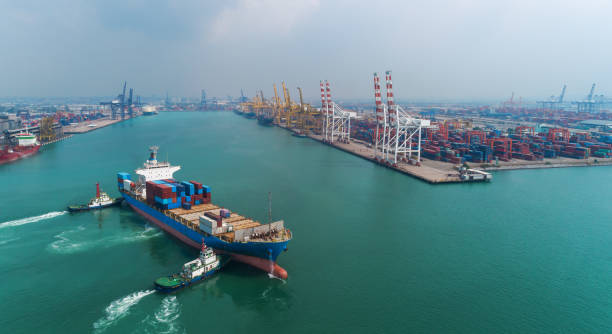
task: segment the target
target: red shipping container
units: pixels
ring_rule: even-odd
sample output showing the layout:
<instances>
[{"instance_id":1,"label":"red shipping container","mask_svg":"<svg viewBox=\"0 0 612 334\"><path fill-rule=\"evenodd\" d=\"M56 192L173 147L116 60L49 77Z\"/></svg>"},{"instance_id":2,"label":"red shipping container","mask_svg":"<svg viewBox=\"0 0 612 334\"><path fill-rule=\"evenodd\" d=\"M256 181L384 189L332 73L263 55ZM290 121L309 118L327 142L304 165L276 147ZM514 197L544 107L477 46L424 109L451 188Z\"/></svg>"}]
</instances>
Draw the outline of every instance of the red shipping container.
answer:
<instances>
[{"instance_id":1,"label":"red shipping container","mask_svg":"<svg viewBox=\"0 0 612 334\"><path fill-rule=\"evenodd\" d=\"M202 184L198 182L191 180L189 181L187 182L189 182L193 184L194 184L194 188L197 190L202 189Z\"/></svg>"}]
</instances>

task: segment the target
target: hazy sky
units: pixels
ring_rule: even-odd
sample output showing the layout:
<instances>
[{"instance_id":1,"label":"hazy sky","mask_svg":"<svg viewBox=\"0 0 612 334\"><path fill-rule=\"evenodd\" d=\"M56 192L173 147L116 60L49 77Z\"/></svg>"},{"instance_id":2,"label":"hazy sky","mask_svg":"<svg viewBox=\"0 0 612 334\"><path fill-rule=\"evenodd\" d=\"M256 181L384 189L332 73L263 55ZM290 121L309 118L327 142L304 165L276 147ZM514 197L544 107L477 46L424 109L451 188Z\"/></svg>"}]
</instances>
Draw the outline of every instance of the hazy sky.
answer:
<instances>
[{"instance_id":1,"label":"hazy sky","mask_svg":"<svg viewBox=\"0 0 612 334\"><path fill-rule=\"evenodd\" d=\"M563 84L567 82L569 97L584 97L594 81L598 84L597 94L612 95L612 19L612 0L594 0L454 0L391 1L259 0L205 1L121 0L88 1L38 0L0 1L0 96L95 96L116 94L124 79L141 94L197 96L202 88L211 96L239 95L240 87L250 96L263 87L265 95L272 95L272 83L284 80L296 96L295 87L301 85L307 98L318 99L320 79L329 79L332 85L332 96L340 98L372 98L372 73L393 69L395 95L400 99L503 99L513 92L527 98L542 98L558 94Z\"/></svg>"}]
</instances>

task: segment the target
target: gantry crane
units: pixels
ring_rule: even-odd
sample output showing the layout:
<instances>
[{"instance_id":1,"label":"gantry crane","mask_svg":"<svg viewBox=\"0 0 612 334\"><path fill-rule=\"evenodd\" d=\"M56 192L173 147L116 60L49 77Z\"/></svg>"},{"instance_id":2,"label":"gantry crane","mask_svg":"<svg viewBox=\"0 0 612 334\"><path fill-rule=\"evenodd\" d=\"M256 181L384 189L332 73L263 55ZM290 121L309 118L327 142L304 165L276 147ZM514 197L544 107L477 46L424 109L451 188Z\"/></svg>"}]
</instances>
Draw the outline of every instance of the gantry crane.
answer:
<instances>
[{"instance_id":1,"label":"gantry crane","mask_svg":"<svg viewBox=\"0 0 612 334\"><path fill-rule=\"evenodd\" d=\"M274 92L274 102L273 100L274 108L274 113L275 119L274 123L277 125L281 125L282 120L283 116L283 108L281 100L279 96L278 95L276 84L273 84Z\"/></svg>"},{"instance_id":2,"label":"gantry crane","mask_svg":"<svg viewBox=\"0 0 612 334\"><path fill-rule=\"evenodd\" d=\"M282 86L285 100L284 111L285 120L284 125L287 127L291 127L293 120L294 115L293 114L293 107L289 91L286 86L284 82L282 82Z\"/></svg>"},{"instance_id":3,"label":"gantry crane","mask_svg":"<svg viewBox=\"0 0 612 334\"><path fill-rule=\"evenodd\" d=\"M420 162L422 129L431 127L430 120L418 119L406 111L400 106L394 103L394 96L392 90L392 86L391 71L386 71L386 85L387 105L383 104L380 86L380 80L377 73L374 73L374 88L376 108L377 124L375 144L375 159L395 166L401 160L408 161L412 160L412 154L416 154L416 162Z\"/></svg>"},{"instance_id":4,"label":"gantry crane","mask_svg":"<svg viewBox=\"0 0 612 334\"><path fill-rule=\"evenodd\" d=\"M306 113L304 104L302 91L300 87L296 87L299 93L300 104L299 105L299 110L296 116L296 128L300 130L302 133L306 132L305 126L306 122Z\"/></svg>"},{"instance_id":5,"label":"gantry crane","mask_svg":"<svg viewBox=\"0 0 612 334\"><path fill-rule=\"evenodd\" d=\"M316 118L319 113L309 104L305 103L304 104L302 88L298 87L297 88L300 98L300 105L299 111L297 115L297 121L296 125L299 130L304 134L308 134L319 128L322 125L319 125Z\"/></svg>"}]
</instances>

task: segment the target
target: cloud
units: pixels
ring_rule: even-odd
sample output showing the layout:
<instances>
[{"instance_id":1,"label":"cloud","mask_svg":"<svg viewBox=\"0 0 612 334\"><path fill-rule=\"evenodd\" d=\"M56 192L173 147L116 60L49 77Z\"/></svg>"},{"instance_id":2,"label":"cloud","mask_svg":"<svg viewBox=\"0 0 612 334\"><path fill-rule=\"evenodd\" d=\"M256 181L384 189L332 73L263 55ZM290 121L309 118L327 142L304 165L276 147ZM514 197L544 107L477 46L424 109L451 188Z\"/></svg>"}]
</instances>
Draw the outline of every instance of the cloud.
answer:
<instances>
[{"instance_id":1,"label":"cloud","mask_svg":"<svg viewBox=\"0 0 612 334\"><path fill-rule=\"evenodd\" d=\"M265 36L282 37L287 37L297 25L307 20L320 6L319 0L239 0L235 6L223 9L213 21L210 30L210 36L213 41L226 40L237 40L249 37L265 38Z\"/></svg>"}]
</instances>

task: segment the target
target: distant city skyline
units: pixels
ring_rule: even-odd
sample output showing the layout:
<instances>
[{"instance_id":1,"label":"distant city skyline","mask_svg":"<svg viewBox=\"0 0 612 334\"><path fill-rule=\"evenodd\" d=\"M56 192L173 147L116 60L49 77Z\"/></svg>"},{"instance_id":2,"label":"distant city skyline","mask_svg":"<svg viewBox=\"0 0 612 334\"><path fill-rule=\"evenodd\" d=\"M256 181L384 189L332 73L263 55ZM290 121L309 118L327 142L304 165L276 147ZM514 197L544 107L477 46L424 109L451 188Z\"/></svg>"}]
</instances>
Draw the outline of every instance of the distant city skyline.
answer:
<instances>
[{"instance_id":1,"label":"distant city skyline","mask_svg":"<svg viewBox=\"0 0 612 334\"><path fill-rule=\"evenodd\" d=\"M261 88L267 96L273 95L272 84L285 81L294 97L298 86L302 87L307 100L317 100L320 79L330 80L333 98L350 100L371 98L373 73L392 69L395 95L401 100L430 101L505 100L512 95L533 101L559 95L563 85L568 84L566 99L581 99L587 95L592 83L598 84L594 94L612 95L612 68L608 65L611 48L608 40L612 27L607 17L612 10L612 3L607 1L534 1L436 0L427 2L401 1L236 0L224 2L182 1L53 1L34 0L0 3L0 36L4 48L0 55L0 96L35 97L73 96L114 96L124 80L142 96L164 95L198 97L202 88L212 97L239 96L241 87L251 97Z\"/></svg>"}]
</instances>

